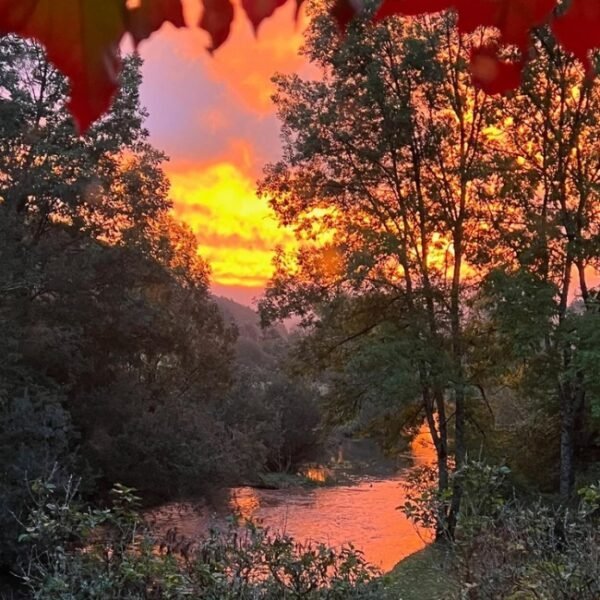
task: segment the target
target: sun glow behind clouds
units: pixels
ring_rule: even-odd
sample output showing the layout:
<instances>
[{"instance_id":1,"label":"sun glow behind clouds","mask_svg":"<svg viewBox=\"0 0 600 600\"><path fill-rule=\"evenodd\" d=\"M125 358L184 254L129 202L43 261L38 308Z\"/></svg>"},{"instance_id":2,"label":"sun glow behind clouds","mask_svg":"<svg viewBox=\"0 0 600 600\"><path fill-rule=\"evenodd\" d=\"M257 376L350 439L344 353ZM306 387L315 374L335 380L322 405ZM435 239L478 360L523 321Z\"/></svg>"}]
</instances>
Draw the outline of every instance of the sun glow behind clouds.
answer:
<instances>
[{"instance_id":1,"label":"sun glow behind clouds","mask_svg":"<svg viewBox=\"0 0 600 600\"><path fill-rule=\"evenodd\" d=\"M228 287L227 295L237 294L238 289L259 295L271 275L273 252L278 244L287 248L293 236L279 230L266 200L255 198L255 183L265 163L278 159L279 153L278 124L270 97L275 90L270 78L277 72L316 75L298 51L303 41L302 32L308 21L303 13L298 23L294 22L295 3L288 3L262 24L257 38L242 10L241 0L234 0L236 15L229 41L211 57L205 50L209 43L208 35L197 27L201 4L198 0L184 0L186 19L191 27L179 30L167 25L153 38L142 45L142 54L145 59L142 103L148 107L150 115L148 123L152 142L170 156L173 162L165 168L172 184L171 197L175 204L175 214L192 228L197 235L200 254L211 263L213 285L218 288Z\"/></svg>"},{"instance_id":2,"label":"sun glow behind clouds","mask_svg":"<svg viewBox=\"0 0 600 600\"><path fill-rule=\"evenodd\" d=\"M293 244L293 234L279 227L266 199L257 198L255 191L255 182L247 176L234 164L227 162L219 162L201 167L169 170L168 174L171 182L171 196L176 216L188 224L196 234L199 242L199 252L211 264L213 280L221 285L257 288L263 286L272 273L273 252L278 245L289 249Z\"/></svg>"}]
</instances>

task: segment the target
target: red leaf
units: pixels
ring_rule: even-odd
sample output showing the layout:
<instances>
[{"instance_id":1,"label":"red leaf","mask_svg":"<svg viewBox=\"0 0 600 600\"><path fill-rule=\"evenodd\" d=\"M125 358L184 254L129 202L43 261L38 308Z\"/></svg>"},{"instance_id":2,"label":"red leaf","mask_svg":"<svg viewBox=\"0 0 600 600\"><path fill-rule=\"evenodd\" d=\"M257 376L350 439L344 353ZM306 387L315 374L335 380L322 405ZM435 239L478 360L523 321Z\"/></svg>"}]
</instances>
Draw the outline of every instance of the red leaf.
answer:
<instances>
[{"instance_id":1,"label":"red leaf","mask_svg":"<svg viewBox=\"0 0 600 600\"><path fill-rule=\"evenodd\" d=\"M261 22L266 18L270 17L278 7L282 6L287 0L242 0L242 5L255 31L256 32Z\"/></svg>"},{"instance_id":2,"label":"red leaf","mask_svg":"<svg viewBox=\"0 0 600 600\"><path fill-rule=\"evenodd\" d=\"M528 37L529 29L542 23L550 14L557 0L426 0L419 2L415 0L384 0L374 19L381 19L395 14L416 15L428 12L437 12L453 8L457 11L459 29L464 32L471 32L481 26L488 27L497 27L501 32L503 41L523 47Z\"/></svg>"},{"instance_id":3,"label":"red leaf","mask_svg":"<svg viewBox=\"0 0 600 600\"><path fill-rule=\"evenodd\" d=\"M556 0L484 0L475 3L471 0L460 0L456 3L459 14L459 27L462 31L471 32L481 26L487 26L496 27L500 30L503 42L517 45L522 48L526 47L531 29L541 24L550 17L552 11L556 4Z\"/></svg>"},{"instance_id":4,"label":"red leaf","mask_svg":"<svg viewBox=\"0 0 600 600\"><path fill-rule=\"evenodd\" d=\"M345 32L349 24L353 18L362 12L363 8L362 0L336 0L331 10L331 14L335 19L341 31Z\"/></svg>"},{"instance_id":5,"label":"red leaf","mask_svg":"<svg viewBox=\"0 0 600 600\"><path fill-rule=\"evenodd\" d=\"M204 10L199 25L211 35L211 45L208 49L211 53L224 43L229 35L232 21L233 21L234 11L233 6L229 0L203 0Z\"/></svg>"},{"instance_id":6,"label":"red leaf","mask_svg":"<svg viewBox=\"0 0 600 600\"><path fill-rule=\"evenodd\" d=\"M119 0L104 0L100 9L94 0L78 2L74 0L29 0L17 2L13 0L0 0L0 26L3 33L14 33L38 40L46 47L49 60L71 80L70 108L80 130L85 131L92 122L108 109L116 89L120 63L117 51L119 42L125 32L125 4Z\"/></svg>"},{"instance_id":7,"label":"red leaf","mask_svg":"<svg viewBox=\"0 0 600 600\"><path fill-rule=\"evenodd\" d=\"M297 22L298 20L300 13L301 8L304 2L304 0L296 0L296 3L295 18Z\"/></svg>"},{"instance_id":8,"label":"red leaf","mask_svg":"<svg viewBox=\"0 0 600 600\"><path fill-rule=\"evenodd\" d=\"M421 2L414 0L384 0L377 13L375 18L379 19L396 14L415 15L425 12L437 12L453 7L458 15L458 27L461 32L470 33L480 27L494 27L499 30L501 43L517 45L523 52L528 48L530 30L550 19L557 0L425 0ZM487 92L492 93L504 92L519 85L523 62L510 62L499 60L496 46L489 45L472 50L471 65L474 81ZM592 2L598 5L598 0L579 0L585 2Z\"/></svg>"},{"instance_id":9,"label":"red leaf","mask_svg":"<svg viewBox=\"0 0 600 600\"><path fill-rule=\"evenodd\" d=\"M494 45L488 45L473 49L471 53L471 70L474 83L487 93L492 94L504 93L519 87L521 80L521 74L523 66L523 62L509 62L498 59L498 48Z\"/></svg>"},{"instance_id":10,"label":"red leaf","mask_svg":"<svg viewBox=\"0 0 600 600\"><path fill-rule=\"evenodd\" d=\"M141 0L140 5L130 11L129 20L129 30L136 44L143 40L148 38L152 33L160 28L165 22L169 22L176 27L180 28L185 26L181 0Z\"/></svg>"},{"instance_id":11,"label":"red leaf","mask_svg":"<svg viewBox=\"0 0 600 600\"><path fill-rule=\"evenodd\" d=\"M99 117L108 110L117 88L121 65L118 52L119 43L126 32L131 32L136 42L147 37L167 19L177 25L182 24L180 0L143 0L140 7L130 12L124 0L0 0L0 34L14 33L37 40L45 46L49 60L70 79L71 95L69 106L80 131L84 131Z\"/></svg>"},{"instance_id":12,"label":"red leaf","mask_svg":"<svg viewBox=\"0 0 600 600\"><path fill-rule=\"evenodd\" d=\"M596 0L572 0L569 10L562 16L556 19L552 25L553 30L558 40L566 50L571 52L582 61L586 62L590 49L600 47L600 2Z\"/></svg>"},{"instance_id":13,"label":"red leaf","mask_svg":"<svg viewBox=\"0 0 600 600\"><path fill-rule=\"evenodd\" d=\"M348 25L357 14L356 10L349 0L336 0L331 10L331 14L334 18L339 28L342 32L346 32Z\"/></svg>"}]
</instances>

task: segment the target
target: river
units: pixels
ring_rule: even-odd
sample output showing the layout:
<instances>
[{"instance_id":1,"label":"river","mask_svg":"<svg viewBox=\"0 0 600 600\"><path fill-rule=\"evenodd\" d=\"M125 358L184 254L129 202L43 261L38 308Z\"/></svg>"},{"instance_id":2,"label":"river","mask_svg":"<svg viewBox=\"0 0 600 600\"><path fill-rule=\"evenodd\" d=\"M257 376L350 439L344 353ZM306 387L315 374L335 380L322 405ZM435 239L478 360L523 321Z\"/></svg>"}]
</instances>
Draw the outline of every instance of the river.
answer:
<instances>
[{"instance_id":1,"label":"river","mask_svg":"<svg viewBox=\"0 0 600 600\"><path fill-rule=\"evenodd\" d=\"M309 488L301 487L273 490L245 487L229 489L218 506L171 503L151 512L150 519L159 530L177 527L177 533L189 538L203 535L211 525L219 525L234 510L267 526L284 532L303 542L309 541L322 542L335 547L350 543L363 552L367 561L385 571L390 570L398 561L423 547L429 534L416 529L397 508L404 500L407 468L415 464L422 464L432 459L432 449L426 444L426 435L420 435L413 444L411 454L404 466L389 474L371 473L367 469L352 475L350 483Z\"/></svg>"}]
</instances>

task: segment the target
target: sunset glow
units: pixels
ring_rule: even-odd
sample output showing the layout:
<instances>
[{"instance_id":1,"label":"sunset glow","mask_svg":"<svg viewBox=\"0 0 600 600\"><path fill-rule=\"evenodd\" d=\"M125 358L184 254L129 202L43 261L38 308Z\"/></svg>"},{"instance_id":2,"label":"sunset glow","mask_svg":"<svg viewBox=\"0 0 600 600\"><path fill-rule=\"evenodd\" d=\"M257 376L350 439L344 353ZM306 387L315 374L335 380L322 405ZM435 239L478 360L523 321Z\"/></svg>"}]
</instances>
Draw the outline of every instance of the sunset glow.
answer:
<instances>
[{"instance_id":1,"label":"sunset glow","mask_svg":"<svg viewBox=\"0 0 600 600\"><path fill-rule=\"evenodd\" d=\"M270 98L274 90L271 78L276 72L310 72L299 52L306 19L302 14L297 24L294 20L295 6L287 5L261 25L257 39L237 2L236 17L229 41L211 57L207 52L208 36L196 27L178 31L167 25L141 49L145 60L142 102L148 107L150 139L172 159L167 168L176 215L189 225L197 235L200 253L211 265L213 282L221 293L244 299L260 294L272 271L271 260L276 246L291 244L292 235L279 230L266 200L255 197L255 185L265 163L278 159L280 149L278 124ZM185 4L187 23L198 23L200 3L188 0Z\"/></svg>"},{"instance_id":2,"label":"sunset glow","mask_svg":"<svg viewBox=\"0 0 600 600\"><path fill-rule=\"evenodd\" d=\"M291 233L279 228L266 200L257 198L255 192L255 182L246 176L235 164L224 162L176 171L170 171L171 193L174 203L175 214L192 228L198 239L200 253L211 265L214 281L222 285L258 288L264 285L272 271L271 259L276 246L289 247L293 238Z\"/></svg>"}]
</instances>

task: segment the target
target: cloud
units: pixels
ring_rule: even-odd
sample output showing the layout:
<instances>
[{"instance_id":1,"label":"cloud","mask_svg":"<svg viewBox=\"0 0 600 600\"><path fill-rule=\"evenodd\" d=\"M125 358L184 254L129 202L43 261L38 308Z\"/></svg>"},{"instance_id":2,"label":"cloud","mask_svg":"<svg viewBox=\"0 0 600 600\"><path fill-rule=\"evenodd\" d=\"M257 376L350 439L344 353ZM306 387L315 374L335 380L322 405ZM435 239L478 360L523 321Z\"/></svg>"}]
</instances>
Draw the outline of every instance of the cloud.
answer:
<instances>
[{"instance_id":1,"label":"cloud","mask_svg":"<svg viewBox=\"0 0 600 600\"><path fill-rule=\"evenodd\" d=\"M184 0L186 20L190 27L186 30L177 30L167 26L161 33L162 39L171 43L171 49L182 62L203 62L207 74L214 82L227 84L228 92L235 96L241 104L256 112L264 114L272 112L270 97L275 89L270 81L275 72L293 73L305 67L305 59L298 54L303 42L303 32L308 21L302 12L297 23L295 19L296 2L289 1L261 24L258 34L255 34L238 0L234 0L235 16L230 36L223 46L216 51L213 56L209 56L206 49L209 45L208 35L196 26L200 18L201 9L199 0Z\"/></svg>"},{"instance_id":2,"label":"cloud","mask_svg":"<svg viewBox=\"0 0 600 600\"><path fill-rule=\"evenodd\" d=\"M150 113L147 123L152 143L170 156L171 161L165 167L171 181L175 215L190 225L198 237L200 253L211 263L215 285L233 292L256 295L272 274L271 259L276 245L288 246L294 236L279 229L266 200L255 197L255 183L265 163L277 159L280 152L279 127L270 98L274 90L270 80L275 72L308 72L304 58L298 55L306 20L303 16L297 25L294 21L295 2L290 0L269 19L262 24L257 39L237 0L236 15L229 41L211 57L207 51L208 35L197 27L179 30L167 25L140 48L144 61L141 100ZM200 0L184 0L187 23L196 24L200 15Z\"/></svg>"},{"instance_id":3,"label":"cloud","mask_svg":"<svg viewBox=\"0 0 600 600\"><path fill-rule=\"evenodd\" d=\"M228 117L225 111L217 107L213 107L207 110L201 111L198 116L199 122L201 128L214 134L228 129L229 123Z\"/></svg>"},{"instance_id":4,"label":"cloud","mask_svg":"<svg viewBox=\"0 0 600 600\"><path fill-rule=\"evenodd\" d=\"M177 217L187 223L197 235L200 253L211 265L214 282L223 285L258 288L264 285L272 273L272 260L273 252L277 246L289 247L293 242L293 234L279 227L266 199L256 197L254 179L232 162L217 162L192 168L170 167L167 172L171 182L171 197L174 203L174 212Z\"/></svg>"}]
</instances>

